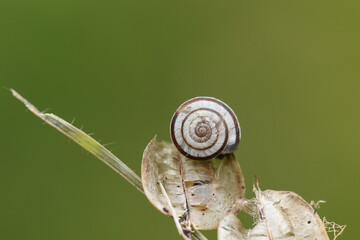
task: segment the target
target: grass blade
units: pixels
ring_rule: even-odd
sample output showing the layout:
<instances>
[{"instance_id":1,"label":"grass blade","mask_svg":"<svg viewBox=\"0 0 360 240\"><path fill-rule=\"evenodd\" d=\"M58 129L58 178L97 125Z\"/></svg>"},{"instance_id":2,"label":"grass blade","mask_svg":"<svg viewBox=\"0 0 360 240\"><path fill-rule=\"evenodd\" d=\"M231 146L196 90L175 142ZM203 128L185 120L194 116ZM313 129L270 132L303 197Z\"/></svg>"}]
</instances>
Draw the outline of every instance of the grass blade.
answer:
<instances>
[{"instance_id":1,"label":"grass blade","mask_svg":"<svg viewBox=\"0 0 360 240\"><path fill-rule=\"evenodd\" d=\"M42 113L34 106L19 94L15 90L11 89L12 94L26 106L30 111L48 124L56 129L91 153L96 157L102 161L109 166L127 180L131 184L141 192L144 193L142 183L140 177L135 173L125 164L107 149L94 139L84 132L57 116L53 114L47 113Z\"/></svg>"}]
</instances>

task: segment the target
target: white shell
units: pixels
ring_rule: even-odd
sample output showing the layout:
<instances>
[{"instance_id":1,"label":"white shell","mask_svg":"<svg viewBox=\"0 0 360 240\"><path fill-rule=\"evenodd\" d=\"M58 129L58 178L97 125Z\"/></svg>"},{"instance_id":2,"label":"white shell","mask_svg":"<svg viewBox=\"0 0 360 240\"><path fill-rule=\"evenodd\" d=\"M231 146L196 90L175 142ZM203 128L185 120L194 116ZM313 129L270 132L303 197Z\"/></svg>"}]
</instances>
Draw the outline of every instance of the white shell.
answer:
<instances>
[{"instance_id":1,"label":"white shell","mask_svg":"<svg viewBox=\"0 0 360 240\"><path fill-rule=\"evenodd\" d=\"M235 151L238 147L241 135L240 126L236 117L236 116L229 106L217 99L209 97L197 97L187 101L180 106L173 116L171 123L171 135L173 143L182 154L188 158L196 160L206 160L216 157L221 154L227 154Z\"/></svg>"}]
</instances>

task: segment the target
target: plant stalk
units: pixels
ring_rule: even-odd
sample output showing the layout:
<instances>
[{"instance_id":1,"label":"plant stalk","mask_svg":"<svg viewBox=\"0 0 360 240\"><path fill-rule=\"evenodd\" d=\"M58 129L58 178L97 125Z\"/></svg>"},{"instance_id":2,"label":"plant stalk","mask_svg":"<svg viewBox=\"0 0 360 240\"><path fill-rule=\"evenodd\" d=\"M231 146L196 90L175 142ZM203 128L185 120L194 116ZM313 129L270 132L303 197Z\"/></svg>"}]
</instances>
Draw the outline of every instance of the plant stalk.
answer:
<instances>
[{"instance_id":1,"label":"plant stalk","mask_svg":"<svg viewBox=\"0 0 360 240\"><path fill-rule=\"evenodd\" d=\"M144 193L142 182L140 177L118 158L102 145L90 136L81 130L59 117L53 114L49 113L42 113L33 105L14 90L10 89L14 97L23 103L30 111L49 125L53 127L66 136L75 142L89 152L102 161L123 177L140 192ZM207 240L207 238L196 229L192 227L194 231L193 233L193 237L198 240Z\"/></svg>"}]
</instances>

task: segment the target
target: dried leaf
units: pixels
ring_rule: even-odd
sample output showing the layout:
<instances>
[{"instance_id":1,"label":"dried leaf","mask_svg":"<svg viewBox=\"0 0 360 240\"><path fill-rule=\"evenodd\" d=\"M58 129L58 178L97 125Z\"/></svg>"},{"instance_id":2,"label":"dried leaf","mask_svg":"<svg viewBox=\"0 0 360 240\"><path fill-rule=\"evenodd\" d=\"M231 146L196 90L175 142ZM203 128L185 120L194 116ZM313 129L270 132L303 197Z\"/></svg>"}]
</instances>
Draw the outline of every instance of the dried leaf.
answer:
<instances>
[{"instance_id":1,"label":"dried leaf","mask_svg":"<svg viewBox=\"0 0 360 240\"><path fill-rule=\"evenodd\" d=\"M320 240L328 240L329 238L326 232L325 226L316 212L305 200L295 193L284 191L275 191L271 190L261 191L260 188L253 188L257 198L251 201L255 203L254 208L257 214L256 224L253 228L248 230L243 227L240 221L236 216L238 212L229 212L221 222L218 229L218 240L255 240L280 239L293 240L297 239Z\"/></svg>"},{"instance_id":2,"label":"dried leaf","mask_svg":"<svg viewBox=\"0 0 360 240\"><path fill-rule=\"evenodd\" d=\"M144 152L142 164L142 178L145 194L153 205L160 211L166 215L172 216L169 205L158 183L162 183L173 207L180 219L180 223L187 226L189 221L196 229L215 229L228 210L231 209L237 200L244 197L245 189L243 176L240 167L233 154L227 156L222 159L213 159L205 161L190 160L180 154L173 144L164 142L156 142L156 137L150 141Z\"/></svg>"}]
</instances>

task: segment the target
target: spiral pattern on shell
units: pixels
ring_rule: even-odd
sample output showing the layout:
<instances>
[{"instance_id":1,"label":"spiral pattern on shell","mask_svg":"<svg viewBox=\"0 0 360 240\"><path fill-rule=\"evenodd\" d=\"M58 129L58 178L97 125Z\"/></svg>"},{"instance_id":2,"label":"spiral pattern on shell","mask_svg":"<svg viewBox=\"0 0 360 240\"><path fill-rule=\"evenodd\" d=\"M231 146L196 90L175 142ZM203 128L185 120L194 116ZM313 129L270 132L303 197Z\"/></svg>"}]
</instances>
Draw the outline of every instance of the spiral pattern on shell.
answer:
<instances>
[{"instance_id":1,"label":"spiral pattern on shell","mask_svg":"<svg viewBox=\"0 0 360 240\"><path fill-rule=\"evenodd\" d=\"M233 152L237 149L241 137L240 128L237 118L231 108L221 101L217 99L209 97L196 97L185 102L178 108L173 117L171 123L171 135L173 143L182 154L188 158L196 160L207 160L215 157L221 154L225 154Z\"/></svg>"}]
</instances>

